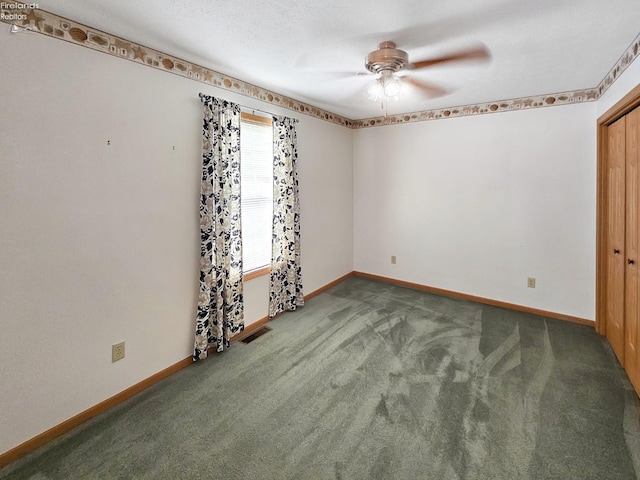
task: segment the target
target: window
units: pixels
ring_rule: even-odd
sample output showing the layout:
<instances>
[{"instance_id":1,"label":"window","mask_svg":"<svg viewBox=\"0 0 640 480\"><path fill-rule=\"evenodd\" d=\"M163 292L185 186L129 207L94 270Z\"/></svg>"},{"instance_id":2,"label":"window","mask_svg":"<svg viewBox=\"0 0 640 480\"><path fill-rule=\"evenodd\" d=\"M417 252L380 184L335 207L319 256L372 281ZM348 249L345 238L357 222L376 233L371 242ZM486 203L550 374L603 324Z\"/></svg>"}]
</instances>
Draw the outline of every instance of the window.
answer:
<instances>
[{"instance_id":1,"label":"window","mask_svg":"<svg viewBox=\"0 0 640 480\"><path fill-rule=\"evenodd\" d=\"M273 132L271 119L242 112L241 117L241 203L243 250L243 271L248 279L268 272L271 261L271 247L273 199Z\"/></svg>"}]
</instances>

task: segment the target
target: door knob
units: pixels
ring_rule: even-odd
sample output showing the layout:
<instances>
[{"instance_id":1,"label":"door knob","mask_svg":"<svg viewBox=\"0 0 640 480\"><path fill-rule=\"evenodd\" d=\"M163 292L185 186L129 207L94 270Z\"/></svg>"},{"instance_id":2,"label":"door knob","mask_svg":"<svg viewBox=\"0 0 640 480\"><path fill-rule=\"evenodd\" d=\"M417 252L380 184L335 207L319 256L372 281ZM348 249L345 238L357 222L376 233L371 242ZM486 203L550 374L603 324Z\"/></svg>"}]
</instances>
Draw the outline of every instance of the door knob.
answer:
<instances>
[{"instance_id":1,"label":"door knob","mask_svg":"<svg viewBox=\"0 0 640 480\"><path fill-rule=\"evenodd\" d=\"M634 260L630 259L628 259L628 263L629 265L633 265L635 262Z\"/></svg>"},{"instance_id":2,"label":"door knob","mask_svg":"<svg viewBox=\"0 0 640 480\"><path fill-rule=\"evenodd\" d=\"M619 254L620 252L620 250L618 249L614 249L614 254Z\"/></svg>"}]
</instances>

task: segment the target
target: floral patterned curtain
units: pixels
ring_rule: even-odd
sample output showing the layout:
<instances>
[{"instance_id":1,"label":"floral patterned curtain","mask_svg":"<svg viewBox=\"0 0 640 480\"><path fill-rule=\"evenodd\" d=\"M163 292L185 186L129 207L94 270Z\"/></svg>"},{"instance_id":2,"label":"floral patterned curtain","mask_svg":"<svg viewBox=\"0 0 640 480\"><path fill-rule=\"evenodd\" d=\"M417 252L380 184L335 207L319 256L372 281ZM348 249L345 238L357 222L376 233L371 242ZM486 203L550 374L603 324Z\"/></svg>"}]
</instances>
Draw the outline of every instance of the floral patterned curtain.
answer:
<instances>
[{"instance_id":1,"label":"floral patterned curtain","mask_svg":"<svg viewBox=\"0 0 640 480\"><path fill-rule=\"evenodd\" d=\"M270 278L269 307L269 316L272 317L283 311L294 310L299 306L304 305L300 256L300 219L299 196L297 173L297 139L295 127L297 120L285 117L273 116L274 144L273 148L274 160L274 196L272 244L272 258Z\"/></svg>"},{"instance_id":2,"label":"floral patterned curtain","mask_svg":"<svg viewBox=\"0 0 640 480\"><path fill-rule=\"evenodd\" d=\"M203 133L203 155L200 209L201 250L200 271L200 289L196 323L194 354L194 360L204 359L207 355L207 348L215 345L218 352L229 346L229 338L235 333L244 329L244 321L240 189L240 105L201 94L201 99L204 106Z\"/></svg>"}]
</instances>

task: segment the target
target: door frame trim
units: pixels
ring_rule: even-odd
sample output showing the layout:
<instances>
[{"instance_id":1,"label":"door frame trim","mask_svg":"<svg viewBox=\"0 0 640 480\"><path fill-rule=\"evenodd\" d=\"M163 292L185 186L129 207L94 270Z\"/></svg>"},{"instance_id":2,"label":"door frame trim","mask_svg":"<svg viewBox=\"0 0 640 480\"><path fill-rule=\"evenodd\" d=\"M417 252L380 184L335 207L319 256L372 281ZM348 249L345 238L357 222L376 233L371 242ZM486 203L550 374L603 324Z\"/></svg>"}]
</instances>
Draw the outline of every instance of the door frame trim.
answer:
<instances>
[{"instance_id":1,"label":"door frame trim","mask_svg":"<svg viewBox=\"0 0 640 480\"><path fill-rule=\"evenodd\" d=\"M595 330L602 335L606 335L606 260L607 256L606 245L606 232L608 204L606 193L606 181L605 177L608 146L607 137L607 127L640 105L640 83L597 119L597 194L596 217L596 307Z\"/></svg>"}]
</instances>

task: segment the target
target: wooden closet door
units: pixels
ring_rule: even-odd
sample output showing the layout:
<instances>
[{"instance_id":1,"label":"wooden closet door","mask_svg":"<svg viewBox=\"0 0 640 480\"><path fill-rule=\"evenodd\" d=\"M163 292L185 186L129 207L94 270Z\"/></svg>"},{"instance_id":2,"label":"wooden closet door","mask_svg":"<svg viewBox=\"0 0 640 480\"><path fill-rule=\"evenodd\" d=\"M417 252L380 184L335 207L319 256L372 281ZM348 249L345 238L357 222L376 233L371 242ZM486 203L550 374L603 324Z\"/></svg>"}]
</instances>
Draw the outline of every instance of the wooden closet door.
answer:
<instances>
[{"instance_id":1,"label":"wooden closet door","mask_svg":"<svg viewBox=\"0 0 640 480\"><path fill-rule=\"evenodd\" d=\"M638 137L639 129L640 109L636 108L626 116L626 163L625 167L626 187L626 222L625 246L626 256L625 279L625 313L624 324L625 328L624 347L624 363L625 369L636 390L640 392L640 351L638 347L638 333L640 318L638 298L640 286L638 266L639 259L639 240L640 228L638 224L638 210L640 201L639 182L640 169L638 168L639 152Z\"/></svg>"},{"instance_id":2,"label":"wooden closet door","mask_svg":"<svg viewBox=\"0 0 640 480\"><path fill-rule=\"evenodd\" d=\"M625 318L624 314L625 302L625 267L626 263L625 250L625 186L626 121L624 116L608 127L608 152L606 175L607 173L607 198L608 202L606 226L607 230L606 303L606 334L620 363L624 365L625 342Z\"/></svg>"}]
</instances>

